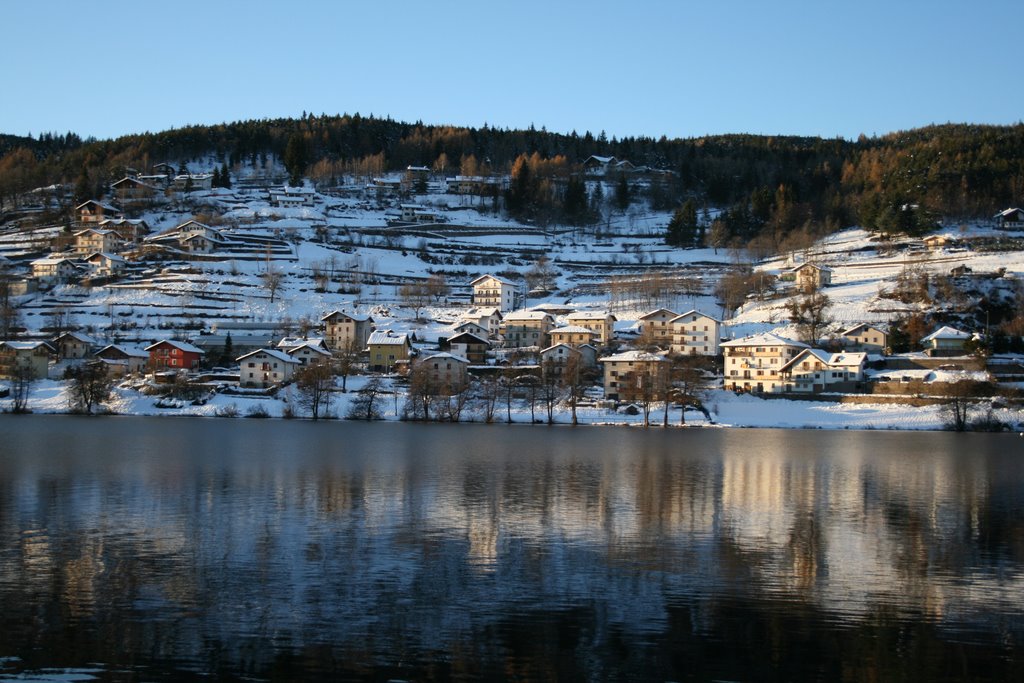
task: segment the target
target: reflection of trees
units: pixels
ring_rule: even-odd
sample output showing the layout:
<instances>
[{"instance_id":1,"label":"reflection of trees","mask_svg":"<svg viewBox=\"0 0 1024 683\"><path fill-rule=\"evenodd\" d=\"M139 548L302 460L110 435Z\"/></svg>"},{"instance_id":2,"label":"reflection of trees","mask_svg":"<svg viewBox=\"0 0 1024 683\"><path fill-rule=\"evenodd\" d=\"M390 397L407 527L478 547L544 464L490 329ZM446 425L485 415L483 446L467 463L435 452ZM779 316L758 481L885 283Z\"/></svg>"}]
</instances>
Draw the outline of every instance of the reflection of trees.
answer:
<instances>
[{"instance_id":1,"label":"reflection of trees","mask_svg":"<svg viewBox=\"0 0 1024 683\"><path fill-rule=\"evenodd\" d=\"M801 436L754 433L622 436L619 431L572 432L572 445L550 429L530 451L532 430L516 429L508 444L472 440L493 432L460 425L458 443L476 443L472 453L427 450L419 428L408 443L374 444L365 459L343 450L310 453L306 446L287 457L211 457L187 466L118 464L106 471L71 467L58 474L35 468L0 478L0 602L11 606L0 622L17 646L30 640L55 647L70 623L80 651L114 663L145 652L198 653L199 665L267 673L291 657L355 676L429 678L426 660L447 662L439 675L559 677L581 669L597 680L641 672L648 678L675 678L688 671L700 678L891 678L893 673L940 671L930 657L945 657L940 626L955 601L959 616L984 613L983 594L992 585L1017 598L1024 588L997 575L1022 559L1023 524L1012 508L1021 498L1012 481L992 487L982 459L894 456L878 446L886 435L850 436L846 455L809 456ZM967 573L982 582L967 591L945 578ZM909 662L884 650L897 641L914 648ZM839 625L823 642L807 624ZM742 658L723 651L727 642L744 645ZM969 662L982 661L979 647L964 654ZM753 434L764 451L752 454L748 441ZM395 645L411 655L398 666Z\"/></svg>"}]
</instances>

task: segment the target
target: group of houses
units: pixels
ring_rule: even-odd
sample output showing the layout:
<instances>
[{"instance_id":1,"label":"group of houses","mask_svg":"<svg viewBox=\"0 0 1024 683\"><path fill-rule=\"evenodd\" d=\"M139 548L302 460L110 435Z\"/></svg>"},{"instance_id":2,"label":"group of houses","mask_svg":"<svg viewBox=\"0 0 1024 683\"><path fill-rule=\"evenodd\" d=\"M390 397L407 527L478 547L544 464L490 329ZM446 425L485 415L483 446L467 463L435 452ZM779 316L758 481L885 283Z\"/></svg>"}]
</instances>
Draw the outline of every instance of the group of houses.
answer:
<instances>
[{"instance_id":1,"label":"group of houses","mask_svg":"<svg viewBox=\"0 0 1024 683\"><path fill-rule=\"evenodd\" d=\"M465 385L471 372L517 363L560 375L570 366L602 374L606 399L628 400L651 377L662 376L673 357L722 357L723 388L743 392L768 393L853 392L862 386L869 354L883 355L888 350L888 334L878 326L860 324L843 331L827 351L770 333L723 341L721 320L695 309L680 313L661 307L639 316L634 326L616 334L617 316L606 310L549 311L542 307L523 309L520 288L514 282L489 273L472 280L473 302L449 328L449 335L440 337L436 350L420 350L413 330L377 329L371 315L347 310L334 310L321 317L321 337L285 338L273 345L239 349L237 384L244 388L267 389L289 383L304 366L333 362L341 356L363 360L369 372L408 374L417 367L426 371L438 384L454 389ZM66 332L48 341L0 341L0 370L9 376L19 368L29 368L36 377L46 377L52 361L92 361L103 364L113 376L149 371L159 375L192 373L204 365L205 351L196 343L167 339L138 348L122 344L103 345L81 332ZM922 340L930 355L959 355L973 335L944 326ZM76 235L76 249L81 253L105 253L123 233L89 228ZM193 220L155 237L187 244L199 239L219 240L218 232ZM795 281L821 286L828 283L828 269L816 266L793 269Z\"/></svg>"},{"instance_id":2,"label":"group of houses","mask_svg":"<svg viewBox=\"0 0 1024 683\"><path fill-rule=\"evenodd\" d=\"M216 228L192 219L174 227L154 234L145 220L116 217L103 217L112 207L90 199L78 207L78 217L67 247L30 262L31 276L40 285L72 283L103 277L114 277L124 273L130 263L154 259L193 259L215 253L221 257L253 257L294 258L293 250L286 240L273 236L244 232L229 228Z\"/></svg>"}]
</instances>

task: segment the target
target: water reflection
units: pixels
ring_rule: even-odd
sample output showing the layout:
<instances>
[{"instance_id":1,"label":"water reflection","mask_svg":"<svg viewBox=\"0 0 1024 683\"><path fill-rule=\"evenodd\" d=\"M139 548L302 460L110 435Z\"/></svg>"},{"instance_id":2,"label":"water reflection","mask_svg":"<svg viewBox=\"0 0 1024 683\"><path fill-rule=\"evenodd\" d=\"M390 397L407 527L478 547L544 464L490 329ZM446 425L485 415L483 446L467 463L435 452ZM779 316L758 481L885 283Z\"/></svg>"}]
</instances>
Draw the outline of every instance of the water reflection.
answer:
<instances>
[{"instance_id":1,"label":"water reflection","mask_svg":"<svg viewBox=\"0 0 1024 683\"><path fill-rule=\"evenodd\" d=\"M105 665L278 678L412 677L417 678L777 678L945 675L953 659L973 677L996 680L1021 671L1024 591L1024 465L1010 436L881 433L533 428L488 426L312 424L265 421L4 419L5 444L0 463L0 657L20 657L15 667Z\"/></svg>"}]
</instances>

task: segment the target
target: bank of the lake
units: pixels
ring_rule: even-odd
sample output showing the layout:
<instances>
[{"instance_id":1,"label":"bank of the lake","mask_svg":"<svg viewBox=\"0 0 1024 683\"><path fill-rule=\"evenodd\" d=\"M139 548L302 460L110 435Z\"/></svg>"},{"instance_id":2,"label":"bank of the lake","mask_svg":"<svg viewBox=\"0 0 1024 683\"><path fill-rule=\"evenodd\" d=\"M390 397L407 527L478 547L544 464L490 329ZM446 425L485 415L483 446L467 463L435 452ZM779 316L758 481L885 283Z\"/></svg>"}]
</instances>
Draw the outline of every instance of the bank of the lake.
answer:
<instances>
[{"instance_id":1,"label":"bank of the lake","mask_svg":"<svg viewBox=\"0 0 1024 683\"><path fill-rule=\"evenodd\" d=\"M711 419L696 410L687 410L685 423L694 426L812 429L900 430L945 430L947 419L939 405L917 406L901 403L851 403L763 398L720 390L709 391L705 403ZM194 416L215 417L229 415L244 417L255 412L271 417L284 417L291 409L293 416L304 416L288 388L273 398L214 393L203 405L193 405L186 401L175 407L160 407L156 396L145 395L133 390L116 389L107 407L115 414L142 416ZM47 379L34 385L28 404L30 411L39 414L68 413L67 383ZM576 413L580 425L642 425L643 413L582 406ZM539 400L532 412L526 402L516 400L509 411L501 400L495 408L494 421L520 423L547 422L547 415ZM988 415L1018 432L1024 430L1024 413L1016 407L979 405L974 414L980 417ZM334 393L329 412L334 416L344 416L366 380L362 377L349 377L347 393ZM400 387L398 394L386 393L377 404L383 421L401 421L405 398ZM482 410L471 402L459 417L462 422L484 422ZM560 424L571 424L571 411L563 404L554 409L553 422ZM658 403L652 409L649 417L653 425L662 425L665 405ZM681 425L680 412L674 405L669 411L669 425Z\"/></svg>"}]
</instances>

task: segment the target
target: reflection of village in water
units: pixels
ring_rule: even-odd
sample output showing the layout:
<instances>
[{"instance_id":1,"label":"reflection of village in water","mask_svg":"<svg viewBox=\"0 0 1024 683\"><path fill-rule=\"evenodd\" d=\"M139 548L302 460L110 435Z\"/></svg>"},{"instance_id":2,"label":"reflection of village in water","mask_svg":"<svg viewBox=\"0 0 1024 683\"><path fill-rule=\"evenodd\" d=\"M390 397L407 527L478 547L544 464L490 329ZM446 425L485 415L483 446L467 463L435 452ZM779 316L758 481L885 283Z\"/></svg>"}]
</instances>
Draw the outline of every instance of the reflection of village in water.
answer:
<instances>
[{"instance_id":1,"label":"reflection of village in water","mask_svg":"<svg viewBox=\"0 0 1024 683\"><path fill-rule=\"evenodd\" d=\"M273 440L262 441L268 452L190 460L109 456L101 466L18 458L0 479L0 600L64 623L133 621L137 626L115 625L124 641L167 649L167 656L201 652L211 639L239 648L237 657L260 659L244 644L268 639L279 646L326 642L386 651L384 640L397 638L408 647L439 651L512 614L587 605L607 623L635 636L663 631L671 605L687 604L697 632L715 630L721 602L809 605L836 622L851 624L880 617L925 620L945 629L980 629L1018 640L1024 629L1024 526L1019 479L1003 482L987 458L931 455L926 441L946 435L830 434L826 436L773 432L717 432L695 439L693 454L672 453L660 437L643 439L625 429L586 435L587 454L567 454L568 432L519 430L499 434L513 439L480 447L484 454L425 453L422 433L388 435L408 442L381 444L386 456L272 458ZM897 457L883 452L890 437L902 447L918 438L922 451ZM458 443L499 433L464 428ZM843 449L842 455L818 455L823 447Z\"/></svg>"}]
</instances>

